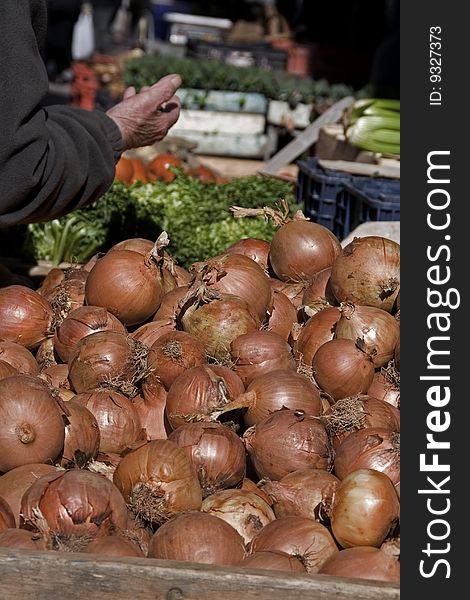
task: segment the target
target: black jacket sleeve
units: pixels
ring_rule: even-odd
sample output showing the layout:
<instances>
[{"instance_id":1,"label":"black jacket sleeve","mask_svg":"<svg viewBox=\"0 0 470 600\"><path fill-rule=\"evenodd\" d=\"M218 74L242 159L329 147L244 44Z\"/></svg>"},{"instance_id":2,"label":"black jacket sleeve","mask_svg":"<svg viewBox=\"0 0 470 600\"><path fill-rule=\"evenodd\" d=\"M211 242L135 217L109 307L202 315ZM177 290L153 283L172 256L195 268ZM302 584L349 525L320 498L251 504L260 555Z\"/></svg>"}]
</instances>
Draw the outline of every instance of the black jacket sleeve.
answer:
<instances>
[{"instance_id":1,"label":"black jacket sleeve","mask_svg":"<svg viewBox=\"0 0 470 600\"><path fill-rule=\"evenodd\" d=\"M49 220L66 214L95 200L109 188L114 178L115 165L123 149L120 132L114 121L101 111L88 111L75 107L64 105L41 107L41 102L48 90L48 78L39 50L42 36L45 32L45 0L1 0L0 7L0 226Z\"/></svg>"}]
</instances>

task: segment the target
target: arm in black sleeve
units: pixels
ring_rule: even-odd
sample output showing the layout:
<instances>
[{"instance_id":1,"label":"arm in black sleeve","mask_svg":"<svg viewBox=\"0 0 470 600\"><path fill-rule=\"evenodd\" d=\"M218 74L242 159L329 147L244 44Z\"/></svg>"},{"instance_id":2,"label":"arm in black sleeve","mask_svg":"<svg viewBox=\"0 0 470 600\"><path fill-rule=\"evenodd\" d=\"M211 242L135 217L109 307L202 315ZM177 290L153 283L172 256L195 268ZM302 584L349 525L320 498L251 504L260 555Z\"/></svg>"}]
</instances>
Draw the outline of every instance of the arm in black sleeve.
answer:
<instances>
[{"instance_id":1,"label":"arm in black sleeve","mask_svg":"<svg viewBox=\"0 0 470 600\"><path fill-rule=\"evenodd\" d=\"M109 188L113 181L116 163L123 149L121 134L115 122L102 111L88 111L75 107L64 105L41 107L40 103L49 88L45 66L40 56L38 41L42 21L45 32L45 5L43 0L0 0L0 226L49 220L68 213L95 200Z\"/></svg>"}]
</instances>

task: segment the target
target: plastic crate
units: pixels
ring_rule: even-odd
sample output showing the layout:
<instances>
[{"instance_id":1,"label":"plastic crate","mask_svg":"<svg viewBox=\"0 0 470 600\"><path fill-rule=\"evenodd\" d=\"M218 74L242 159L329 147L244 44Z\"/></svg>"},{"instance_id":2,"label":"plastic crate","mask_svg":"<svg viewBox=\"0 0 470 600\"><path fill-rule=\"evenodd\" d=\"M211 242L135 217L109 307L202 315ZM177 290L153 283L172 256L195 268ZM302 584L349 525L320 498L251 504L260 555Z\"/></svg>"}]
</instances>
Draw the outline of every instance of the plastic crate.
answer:
<instances>
[{"instance_id":1,"label":"plastic crate","mask_svg":"<svg viewBox=\"0 0 470 600\"><path fill-rule=\"evenodd\" d=\"M337 205L343 195L344 185L353 180L353 176L347 173L321 168L316 158L309 158L297 162L298 172L296 191L297 200L303 207L303 211L306 217L328 228L336 234L342 234L340 221L336 222ZM349 205L345 205L344 218L349 221L349 215L345 213Z\"/></svg>"},{"instance_id":2,"label":"plastic crate","mask_svg":"<svg viewBox=\"0 0 470 600\"><path fill-rule=\"evenodd\" d=\"M371 221L400 221L400 180L383 178L353 177L352 181L345 183L337 203L335 221L335 233L340 239L344 239L354 228L363 223Z\"/></svg>"},{"instance_id":3,"label":"plastic crate","mask_svg":"<svg viewBox=\"0 0 470 600\"><path fill-rule=\"evenodd\" d=\"M267 70L285 70L287 65L288 55L286 51L274 48L267 42L251 43L219 42L209 42L202 40L188 40L186 55L193 58L212 59L228 62L238 56L247 59L254 66Z\"/></svg>"}]
</instances>

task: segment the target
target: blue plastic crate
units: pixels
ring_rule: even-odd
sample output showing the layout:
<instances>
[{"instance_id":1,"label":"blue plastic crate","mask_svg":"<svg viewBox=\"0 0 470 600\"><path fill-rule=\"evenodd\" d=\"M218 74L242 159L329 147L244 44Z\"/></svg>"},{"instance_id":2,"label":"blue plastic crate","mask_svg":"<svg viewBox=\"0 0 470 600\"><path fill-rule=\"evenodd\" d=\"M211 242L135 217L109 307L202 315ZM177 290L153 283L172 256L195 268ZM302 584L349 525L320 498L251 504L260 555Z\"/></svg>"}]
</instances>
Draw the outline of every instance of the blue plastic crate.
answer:
<instances>
[{"instance_id":1,"label":"blue plastic crate","mask_svg":"<svg viewBox=\"0 0 470 600\"><path fill-rule=\"evenodd\" d=\"M400 180L382 178L354 177L352 181L344 184L341 195L338 199L335 222L336 235L343 240L353 229L364 222L375 221L400 221Z\"/></svg>"},{"instance_id":2,"label":"blue plastic crate","mask_svg":"<svg viewBox=\"0 0 470 600\"><path fill-rule=\"evenodd\" d=\"M306 217L326 227L338 235L338 226L336 219L337 203L342 195L345 184L353 180L353 175L346 173L322 168L316 158L310 158L296 162L299 168L298 174L296 192L297 201L303 206L303 211Z\"/></svg>"}]
</instances>

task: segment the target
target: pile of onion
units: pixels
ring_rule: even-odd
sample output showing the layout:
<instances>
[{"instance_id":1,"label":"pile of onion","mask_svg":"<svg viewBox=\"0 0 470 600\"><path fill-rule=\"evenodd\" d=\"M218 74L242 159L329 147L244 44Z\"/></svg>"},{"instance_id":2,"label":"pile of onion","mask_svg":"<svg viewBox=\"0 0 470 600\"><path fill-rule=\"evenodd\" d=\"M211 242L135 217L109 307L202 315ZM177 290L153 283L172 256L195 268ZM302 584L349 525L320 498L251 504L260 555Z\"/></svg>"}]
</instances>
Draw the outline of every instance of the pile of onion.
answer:
<instances>
[{"instance_id":1,"label":"pile of onion","mask_svg":"<svg viewBox=\"0 0 470 600\"><path fill-rule=\"evenodd\" d=\"M252 569L262 569L270 571L276 570L292 572L306 572L307 570L300 558L288 554L284 552L272 550L260 550L249 555L239 563L239 566Z\"/></svg>"},{"instance_id":2,"label":"pile of onion","mask_svg":"<svg viewBox=\"0 0 470 600\"><path fill-rule=\"evenodd\" d=\"M224 253L231 254L242 254L249 257L261 266L266 271L268 267L268 260L270 247L270 243L264 240L256 238L243 238L227 247Z\"/></svg>"},{"instance_id":3,"label":"pile of onion","mask_svg":"<svg viewBox=\"0 0 470 600\"><path fill-rule=\"evenodd\" d=\"M63 417L65 424L65 434L64 447L61 459L61 465L65 467L75 466L80 467L86 466L89 462L97 457L100 445L100 431L98 423L93 413L84 406L75 400L71 400L63 407L67 412Z\"/></svg>"},{"instance_id":4,"label":"pile of onion","mask_svg":"<svg viewBox=\"0 0 470 600\"><path fill-rule=\"evenodd\" d=\"M302 327L294 342L293 346L294 352L297 362L311 367L314 355L321 346L334 338L336 325L342 315L337 307L327 307L311 316Z\"/></svg>"},{"instance_id":5,"label":"pile of onion","mask_svg":"<svg viewBox=\"0 0 470 600\"><path fill-rule=\"evenodd\" d=\"M0 360L9 364L20 374L38 375L39 371L39 366L32 352L20 343L10 341L0 338Z\"/></svg>"},{"instance_id":6,"label":"pile of onion","mask_svg":"<svg viewBox=\"0 0 470 600\"><path fill-rule=\"evenodd\" d=\"M297 321L297 310L286 294L280 291L273 289L273 305L269 315L267 326L268 330L279 335L288 342L292 328Z\"/></svg>"}]
</instances>

